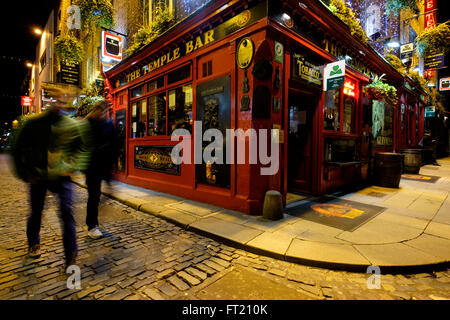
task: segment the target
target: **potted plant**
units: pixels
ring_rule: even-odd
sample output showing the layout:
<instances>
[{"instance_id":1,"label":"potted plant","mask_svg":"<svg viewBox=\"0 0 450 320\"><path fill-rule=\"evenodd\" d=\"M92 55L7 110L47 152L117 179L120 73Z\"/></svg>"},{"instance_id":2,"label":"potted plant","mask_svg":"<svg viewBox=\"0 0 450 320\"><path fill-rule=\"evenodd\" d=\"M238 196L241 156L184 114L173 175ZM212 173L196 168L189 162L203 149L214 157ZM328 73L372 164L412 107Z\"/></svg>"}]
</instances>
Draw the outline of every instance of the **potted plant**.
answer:
<instances>
[{"instance_id":1,"label":"potted plant","mask_svg":"<svg viewBox=\"0 0 450 320\"><path fill-rule=\"evenodd\" d=\"M394 107L397 105L398 101L396 90L396 88L388 84L383 82L384 73L381 77L375 76L371 84L365 86L365 90L371 99L384 101L388 105Z\"/></svg>"}]
</instances>

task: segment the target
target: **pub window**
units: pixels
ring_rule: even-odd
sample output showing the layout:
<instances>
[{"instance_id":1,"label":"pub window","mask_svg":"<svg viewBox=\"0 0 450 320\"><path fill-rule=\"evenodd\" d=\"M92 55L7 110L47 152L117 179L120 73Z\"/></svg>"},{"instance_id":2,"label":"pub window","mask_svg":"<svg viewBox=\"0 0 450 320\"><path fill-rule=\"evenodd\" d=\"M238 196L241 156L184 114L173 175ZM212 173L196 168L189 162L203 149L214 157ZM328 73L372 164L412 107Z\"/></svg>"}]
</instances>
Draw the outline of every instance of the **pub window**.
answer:
<instances>
[{"instance_id":1,"label":"pub window","mask_svg":"<svg viewBox=\"0 0 450 320\"><path fill-rule=\"evenodd\" d=\"M148 125L148 136L166 135L166 93L160 93L149 98L149 102Z\"/></svg>"},{"instance_id":2,"label":"pub window","mask_svg":"<svg viewBox=\"0 0 450 320\"><path fill-rule=\"evenodd\" d=\"M191 67L190 65L186 65L186 66L180 68L176 70L169 73L168 76L168 83L169 85L180 81L186 79L190 77L191 73Z\"/></svg>"},{"instance_id":3,"label":"pub window","mask_svg":"<svg viewBox=\"0 0 450 320\"><path fill-rule=\"evenodd\" d=\"M344 84L343 91L344 100L343 101L343 132L348 133L355 133L355 124L354 117L355 119L356 101L355 97L356 93L356 83L350 80L346 80Z\"/></svg>"},{"instance_id":4,"label":"pub window","mask_svg":"<svg viewBox=\"0 0 450 320\"><path fill-rule=\"evenodd\" d=\"M340 99L340 90L330 90L326 91L325 98L325 107L324 124L324 129L329 130L339 131L340 127L339 111Z\"/></svg>"},{"instance_id":5,"label":"pub window","mask_svg":"<svg viewBox=\"0 0 450 320\"><path fill-rule=\"evenodd\" d=\"M131 90L131 97L134 98L139 97L143 95L143 88L145 87L141 86L136 88L135 88Z\"/></svg>"},{"instance_id":6,"label":"pub window","mask_svg":"<svg viewBox=\"0 0 450 320\"><path fill-rule=\"evenodd\" d=\"M192 85L190 84L169 91L168 119L168 134L170 135L175 130L179 128L187 129L191 133L192 123Z\"/></svg>"},{"instance_id":7,"label":"pub window","mask_svg":"<svg viewBox=\"0 0 450 320\"><path fill-rule=\"evenodd\" d=\"M146 123L147 109L147 105L146 100L141 100L133 103L132 106L131 123L132 121L132 138L138 138L145 137L146 133Z\"/></svg>"},{"instance_id":8,"label":"pub window","mask_svg":"<svg viewBox=\"0 0 450 320\"><path fill-rule=\"evenodd\" d=\"M163 87L164 85L164 77L162 76L158 78L149 82L147 88L147 92L151 92L158 89Z\"/></svg>"}]
</instances>

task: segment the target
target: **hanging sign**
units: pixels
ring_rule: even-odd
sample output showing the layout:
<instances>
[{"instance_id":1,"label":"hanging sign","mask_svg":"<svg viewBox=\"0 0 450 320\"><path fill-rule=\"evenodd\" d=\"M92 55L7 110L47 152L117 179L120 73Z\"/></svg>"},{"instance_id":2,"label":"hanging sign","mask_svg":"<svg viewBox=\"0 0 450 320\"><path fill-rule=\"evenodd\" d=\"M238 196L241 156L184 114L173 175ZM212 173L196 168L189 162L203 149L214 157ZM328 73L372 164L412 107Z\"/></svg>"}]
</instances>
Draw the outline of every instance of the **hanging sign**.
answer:
<instances>
[{"instance_id":1,"label":"hanging sign","mask_svg":"<svg viewBox=\"0 0 450 320\"><path fill-rule=\"evenodd\" d=\"M400 59L408 59L412 57L413 55L414 47L414 43L412 42L400 46Z\"/></svg>"},{"instance_id":2,"label":"hanging sign","mask_svg":"<svg viewBox=\"0 0 450 320\"><path fill-rule=\"evenodd\" d=\"M108 62L111 60L117 61L121 61L122 59L123 36L106 31L102 31L102 61Z\"/></svg>"},{"instance_id":3,"label":"hanging sign","mask_svg":"<svg viewBox=\"0 0 450 320\"><path fill-rule=\"evenodd\" d=\"M61 82L67 84L79 85L79 64L77 63L67 63L61 62Z\"/></svg>"},{"instance_id":4,"label":"hanging sign","mask_svg":"<svg viewBox=\"0 0 450 320\"><path fill-rule=\"evenodd\" d=\"M450 90L450 78L441 78L439 82L439 91L445 91Z\"/></svg>"},{"instance_id":5,"label":"hanging sign","mask_svg":"<svg viewBox=\"0 0 450 320\"><path fill-rule=\"evenodd\" d=\"M425 107L424 113L424 117L434 117L435 115L435 106L427 106L429 107Z\"/></svg>"},{"instance_id":6,"label":"hanging sign","mask_svg":"<svg viewBox=\"0 0 450 320\"><path fill-rule=\"evenodd\" d=\"M324 72L324 91L332 90L340 88L344 84L345 78L345 60L341 60L336 62L325 65Z\"/></svg>"}]
</instances>

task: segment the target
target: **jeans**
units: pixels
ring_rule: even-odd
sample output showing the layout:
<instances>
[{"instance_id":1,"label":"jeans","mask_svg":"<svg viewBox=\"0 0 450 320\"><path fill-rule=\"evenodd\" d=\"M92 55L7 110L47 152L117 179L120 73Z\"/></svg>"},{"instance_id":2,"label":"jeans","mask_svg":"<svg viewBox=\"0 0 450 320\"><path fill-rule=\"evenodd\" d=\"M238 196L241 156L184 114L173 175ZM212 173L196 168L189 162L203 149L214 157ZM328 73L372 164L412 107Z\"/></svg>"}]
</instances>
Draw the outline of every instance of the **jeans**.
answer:
<instances>
[{"instance_id":1,"label":"jeans","mask_svg":"<svg viewBox=\"0 0 450 320\"><path fill-rule=\"evenodd\" d=\"M46 192L48 190L54 193L58 194L60 210L60 218L62 222L63 238L63 242L66 259L69 259L77 254L78 249L77 246L75 223L72 211L72 194L70 177L62 177L58 180L54 181L48 181L30 184L31 213L28 219L27 226L27 233L28 243L30 247L41 243L39 234L41 225L42 213L44 207Z\"/></svg>"},{"instance_id":2,"label":"jeans","mask_svg":"<svg viewBox=\"0 0 450 320\"><path fill-rule=\"evenodd\" d=\"M86 217L86 224L89 230L97 226L98 226L98 207L100 200L101 192L101 188L102 178L98 174L92 173L86 173L86 182L88 190L87 214Z\"/></svg>"}]
</instances>

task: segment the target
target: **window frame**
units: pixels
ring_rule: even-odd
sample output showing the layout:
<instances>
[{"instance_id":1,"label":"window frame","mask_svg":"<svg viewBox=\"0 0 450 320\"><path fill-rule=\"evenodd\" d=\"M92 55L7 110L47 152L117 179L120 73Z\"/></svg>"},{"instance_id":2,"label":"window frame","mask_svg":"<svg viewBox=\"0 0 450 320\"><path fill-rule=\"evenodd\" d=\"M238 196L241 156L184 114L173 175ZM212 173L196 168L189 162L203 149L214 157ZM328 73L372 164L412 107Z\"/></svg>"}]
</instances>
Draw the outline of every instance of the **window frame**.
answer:
<instances>
[{"instance_id":1,"label":"window frame","mask_svg":"<svg viewBox=\"0 0 450 320\"><path fill-rule=\"evenodd\" d=\"M168 134L169 116L168 117L169 111L169 91L188 85L192 85L193 104L191 112L194 112L194 99L193 66L193 62L190 60L162 73L156 75L139 83L128 89L129 97L130 124L130 139L134 141L145 140L153 140L170 139L171 135ZM148 131L149 99L154 96L161 94L161 93L165 93L166 97L165 110L165 135L159 135L149 136ZM146 123L145 121L146 135L143 137L132 138L133 133L132 122L132 114L131 109L133 104L145 99L147 108L146 113ZM186 66L190 66L190 73L189 77L168 85L168 73L175 72L179 69L186 67ZM148 88L148 84L156 80L161 77L164 79L162 87L149 91ZM132 97L131 94L132 90L139 88L141 85L143 88L143 94L138 97Z\"/></svg>"}]
</instances>

